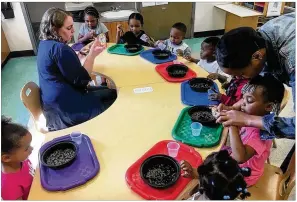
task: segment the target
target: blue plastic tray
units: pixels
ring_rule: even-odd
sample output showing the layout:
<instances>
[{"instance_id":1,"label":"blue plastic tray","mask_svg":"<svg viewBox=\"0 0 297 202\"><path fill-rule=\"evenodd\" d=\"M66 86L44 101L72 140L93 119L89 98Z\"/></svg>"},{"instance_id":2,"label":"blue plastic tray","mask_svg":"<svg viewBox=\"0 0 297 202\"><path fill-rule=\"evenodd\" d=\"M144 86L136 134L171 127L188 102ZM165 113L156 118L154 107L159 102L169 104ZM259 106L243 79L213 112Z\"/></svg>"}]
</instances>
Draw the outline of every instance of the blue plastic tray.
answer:
<instances>
[{"instance_id":1,"label":"blue plastic tray","mask_svg":"<svg viewBox=\"0 0 297 202\"><path fill-rule=\"evenodd\" d=\"M76 158L74 162L69 166L62 169L55 170L44 166L40 163L40 176L41 184L43 188L49 191L64 191L84 184L91 179L96 176L99 171L100 166L95 152L92 145L91 141L89 137L85 135L82 136L82 141L80 145L78 145L78 153ZM62 141L71 140L71 137L68 135L53 139L52 141L48 142L42 146L39 153L42 154L43 151L54 143Z\"/></svg>"},{"instance_id":2,"label":"blue plastic tray","mask_svg":"<svg viewBox=\"0 0 297 202\"><path fill-rule=\"evenodd\" d=\"M192 90L189 84L189 81L186 81L181 84L181 98L182 102L186 105L195 106L206 106L215 105L219 105L220 102L218 101L212 101L208 99L208 92L197 92ZM218 92L219 90L217 85L214 81L214 86L213 86Z\"/></svg>"},{"instance_id":3,"label":"blue plastic tray","mask_svg":"<svg viewBox=\"0 0 297 202\"><path fill-rule=\"evenodd\" d=\"M171 54L171 56L169 58L162 60L155 58L152 53L152 52L157 49L150 49L145 51L144 51L139 55L143 58L155 64L160 64L173 61L177 59L177 56L173 54Z\"/></svg>"}]
</instances>

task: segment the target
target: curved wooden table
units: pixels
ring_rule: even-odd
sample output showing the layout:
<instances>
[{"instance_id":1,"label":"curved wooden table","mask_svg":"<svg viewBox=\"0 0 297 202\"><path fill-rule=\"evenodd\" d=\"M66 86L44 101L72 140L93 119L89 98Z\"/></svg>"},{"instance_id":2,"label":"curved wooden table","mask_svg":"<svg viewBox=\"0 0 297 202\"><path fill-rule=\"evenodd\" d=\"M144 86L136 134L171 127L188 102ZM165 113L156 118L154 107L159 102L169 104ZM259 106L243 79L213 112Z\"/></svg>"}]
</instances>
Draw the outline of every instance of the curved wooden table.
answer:
<instances>
[{"instance_id":1,"label":"curved wooden table","mask_svg":"<svg viewBox=\"0 0 297 202\"><path fill-rule=\"evenodd\" d=\"M127 56L113 55L109 54L105 51L96 58L94 71L99 72L108 76L114 81L118 89L118 97L114 104L106 111L102 114L82 124L67 129L46 134L46 142L54 138L68 134L74 131L80 131L90 137L100 163L100 171L97 176L82 186L63 192L49 192L42 188L40 181L40 176L39 169L37 168L29 197L29 200L141 200L142 198L131 190L127 185L125 179L126 170L139 158L156 143L162 140L172 140L171 131L182 109L187 106L182 104L180 93L180 83L169 83L162 78L155 70L155 65L143 59L139 56ZM206 149L198 148L196 149L204 158L214 151L218 151L226 139L228 129L224 129L221 142L218 146ZM188 62L180 57L180 61L185 63L190 68L196 72L198 77L206 77L208 73L195 64ZM142 87L153 87L153 92L139 94L135 94L133 89ZM184 191L185 193L196 181L192 181Z\"/></svg>"}]
</instances>

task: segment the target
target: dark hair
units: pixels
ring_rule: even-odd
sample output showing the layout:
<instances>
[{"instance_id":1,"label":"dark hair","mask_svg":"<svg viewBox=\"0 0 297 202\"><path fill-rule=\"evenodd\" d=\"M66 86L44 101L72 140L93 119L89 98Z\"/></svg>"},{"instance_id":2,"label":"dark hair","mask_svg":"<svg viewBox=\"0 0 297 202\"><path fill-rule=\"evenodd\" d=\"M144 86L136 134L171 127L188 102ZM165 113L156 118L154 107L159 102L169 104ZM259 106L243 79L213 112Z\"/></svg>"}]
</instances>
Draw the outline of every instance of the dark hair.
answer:
<instances>
[{"instance_id":1,"label":"dark hair","mask_svg":"<svg viewBox=\"0 0 297 202\"><path fill-rule=\"evenodd\" d=\"M272 75L270 74L265 74L264 76L258 75L250 80L242 89L242 93L244 94L248 91L253 91L256 87L261 86L263 89L263 93L262 95L264 99L264 101L268 102L272 102L276 105L273 111L277 114L278 114L280 109L280 105L282 101L284 96L285 90L283 83L281 82Z\"/></svg>"},{"instance_id":2,"label":"dark hair","mask_svg":"<svg viewBox=\"0 0 297 202\"><path fill-rule=\"evenodd\" d=\"M19 144L20 139L26 135L29 131L23 126L15 123L12 123L10 118L8 118L2 115L1 118L1 153L8 153L19 147L18 142Z\"/></svg>"},{"instance_id":3,"label":"dark hair","mask_svg":"<svg viewBox=\"0 0 297 202\"><path fill-rule=\"evenodd\" d=\"M200 182L198 190L201 194L205 193L206 196L211 200L221 200L226 199L231 200L235 199L241 192L240 198L244 199L251 194L246 189L247 185L243 177L250 176L251 172L250 168L240 168L236 160L233 159L229 154L227 150L221 150L221 151L210 154L205 160L202 165L198 167L199 180Z\"/></svg>"},{"instance_id":4,"label":"dark hair","mask_svg":"<svg viewBox=\"0 0 297 202\"><path fill-rule=\"evenodd\" d=\"M219 37L209 37L207 38L202 42L208 44L214 47L216 47L220 39Z\"/></svg>"},{"instance_id":5,"label":"dark hair","mask_svg":"<svg viewBox=\"0 0 297 202\"><path fill-rule=\"evenodd\" d=\"M130 19L134 19L139 20L142 26L143 26L144 22L143 17L140 13L133 13L129 16L128 21L128 25L130 21Z\"/></svg>"},{"instance_id":6,"label":"dark hair","mask_svg":"<svg viewBox=\"0 0 297 202\"><path fill-rule=\"evenodd\" d=\"M187 28L185 24L181 22L179 22L175 23L172 27L172 28L176 28L177 29L185 34L186 34L187 30Z\"/></svg>"},{"instance_id":7,"label":"dark hair","mask_svg":"<svg viewBox=\"0 0 297 202\"><path fill-rule=\"evenodd\" d=\"M89 6L90 7L86 7L84 11L84 15L89 15L99 19L100 16L99 13L95 7Z\"/></svg>"},{"instance_id":8,"label":"dark hair","mask_svg":"<svg viewBox=\"0 0 297 202\"><path fill-rule=\"evenodd\" d=\"M63 25L66 17L68 16L72 16L70 12L57 8L53 7L54 8L49 8L44 14L41 21L40 26L40 30L39 39L42 40L54 40L62 42L64 42L62 38L59 36L58 35L55 29L56 28L60 29Z\"/></svg>"},{"instance_id":9,"label":"dark hair","mask_svg":"<svg viewBox=\"0 0 297 202\"><path fill-rule=\"evenodd\" d=\"M245 67L249 64L253 54L258 50L262 48L266 47L266 43L264 39L254 29L250 27L241 27L232 30L223 35L217 45L216 54L216 58L219 65L220 66L225 68L240 69Z\"/></svg>"}]
</instances>

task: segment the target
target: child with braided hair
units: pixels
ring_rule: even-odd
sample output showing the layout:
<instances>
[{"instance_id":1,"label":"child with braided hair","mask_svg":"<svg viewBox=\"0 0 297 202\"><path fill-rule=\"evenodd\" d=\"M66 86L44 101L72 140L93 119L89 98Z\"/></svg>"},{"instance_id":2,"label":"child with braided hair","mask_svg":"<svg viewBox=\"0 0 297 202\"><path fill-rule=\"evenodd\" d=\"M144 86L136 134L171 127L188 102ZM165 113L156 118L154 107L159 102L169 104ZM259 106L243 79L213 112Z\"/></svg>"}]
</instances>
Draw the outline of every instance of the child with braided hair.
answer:
<instances>
[{"instance_id":1,"label":"child with braided hair","mask_svg":"<svg viewBox=\"0 0 297 202\"><path fill-rule=\"evenodd\" d=\"M101 34L105 34L106 40L106 42L109 42L109 38L108 31L107 27L102 23L99 20L100 16L99 13L95 7L89 6L84 11L84 15L85 23L81 25L79 32L78 38L78 42L82 42L86 44L93 40L96 37Z\"/></svg>"},{"instance_id":2,"label":"child with braided hair","mask_svg":"<svg viewBox=\"0 0 297 202\"><path fill-rule=\"evenodd\" d=\"M229 106L219 105L218 109L219 115L218 121L222 120L229 116L233 116L233 110L238 110L250 115L259 116L264 116L269 114L278 116L280 110L280 106L285 93L284 85L273 76L269 74L265 74L264 76L259 75L251 79L242 89L243 98L239 101L238 105ZM255 185L264 172L264 166L270 154L270 150L272 145L272 140L260 140L260 128L252 123L247 127L243 127L239 128L231 125L229 128L229 132L230 146L225 147L234 159L239 163L241 167L247 167L251 168L251 176L244 178L248 186Z\"/></svg>"},{"instance_id":3,"label":"child with braided hair","mask_svg":"<svg viewBox=\"0 0 297 202\"><path fill-rule=\"evenodd\" d=\"M186 161L181 161L181 167L184 172L182 176L199 179L199 183L197 187L192 191L193 194L189 200L235 200L239 195L241 199L245 199L247 197L251 195L247 190L247 184L243 178L250 175L250 168L240 168L237 162L230 156L226 150L221 150L221 151L210 154L205 160L202 165L195 169Z\"/></svg>"}]
</instances>

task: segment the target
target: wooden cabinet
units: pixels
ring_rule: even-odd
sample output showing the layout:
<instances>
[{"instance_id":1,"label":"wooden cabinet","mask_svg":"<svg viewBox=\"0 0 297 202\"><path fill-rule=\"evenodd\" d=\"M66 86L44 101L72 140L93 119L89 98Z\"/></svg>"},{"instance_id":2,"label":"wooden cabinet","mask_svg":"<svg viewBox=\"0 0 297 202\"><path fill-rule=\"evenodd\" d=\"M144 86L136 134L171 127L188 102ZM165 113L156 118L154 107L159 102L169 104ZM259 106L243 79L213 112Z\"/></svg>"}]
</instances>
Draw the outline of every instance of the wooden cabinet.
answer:
<instances>
[{"instance_id":1,"label":"wooden cabinet","mask_svg":"<svg viewBox=\"0 0 297 202\"><path fill-rule=\"evenodd\" d=\"M116 42L117 26L118 24L122 24L123 31L125 32L129 30L128 22L126 21L118 21L116 22L106 22L104 23L107 28L109 31L109 38L111 43L115 43Z\"/></svg>"},{"instance_id":2,"label":"wooden cabinet","mask_svg":"<svg viewBox=\"0 0 297 202\"><path fill-rule=\"evenodd\" d=\"M1 63L6 59L10 52L9 46L2 28L1 26Z\"/></svg>"}]
</instances>

